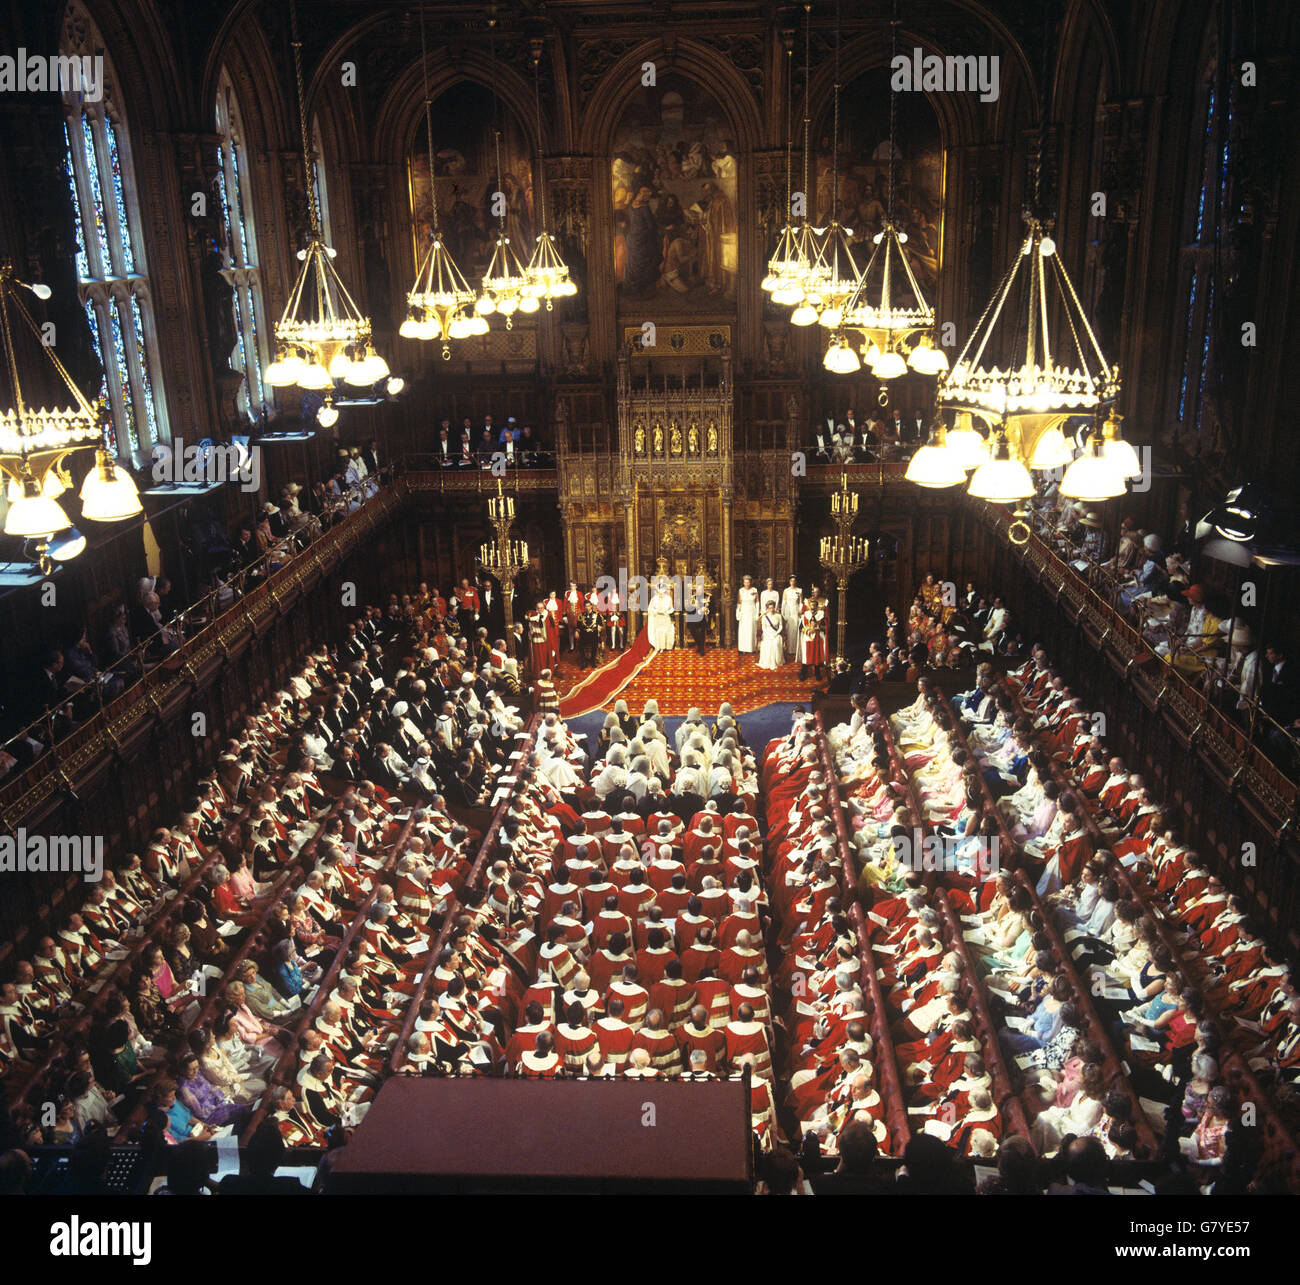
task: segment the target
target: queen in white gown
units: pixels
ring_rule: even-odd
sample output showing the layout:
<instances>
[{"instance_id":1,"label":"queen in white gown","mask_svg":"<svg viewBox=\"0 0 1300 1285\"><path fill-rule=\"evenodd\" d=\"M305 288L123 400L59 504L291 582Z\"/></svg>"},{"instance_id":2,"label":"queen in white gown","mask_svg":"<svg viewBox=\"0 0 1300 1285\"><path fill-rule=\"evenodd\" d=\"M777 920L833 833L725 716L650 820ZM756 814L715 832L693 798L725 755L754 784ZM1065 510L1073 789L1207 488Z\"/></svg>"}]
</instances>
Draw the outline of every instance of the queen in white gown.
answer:
<instances>
[{"instance_id":1,"label":"queen in white gown","mask_svg":"<svg viewBox=\"0 0 1300 1285\"><path fill-rule=\"evenodd\" d=\"M746 575L737 593L737 647L739 652L751 654L758 650L759 592L752 584L751 576Z\"/></svg>"},{"instance_id":2,"label":"queen in white gown","mask_svg":"<svg viewBox=\"0 0 1300 1285\"><path fill-rule=\"evenodd\" d=\"M647 631L648 640L652 648L659 650L673 649L675 642L675 632L673 618L674 605L671 593L664 587L657 589L650 602L648 610Z\"/></svg>"},{"instance_id":3,"label":"queen in white gown","mask_svg":"<svg viewBox=\"0 0 1300 1285\"><path fill-rule=\"evenodd\" d=\"M760 619L760 634L761 638L758 663L758 668L769 670L779 669L784 664L784 621L773 605Z\"/></svg>"}]
</instances>

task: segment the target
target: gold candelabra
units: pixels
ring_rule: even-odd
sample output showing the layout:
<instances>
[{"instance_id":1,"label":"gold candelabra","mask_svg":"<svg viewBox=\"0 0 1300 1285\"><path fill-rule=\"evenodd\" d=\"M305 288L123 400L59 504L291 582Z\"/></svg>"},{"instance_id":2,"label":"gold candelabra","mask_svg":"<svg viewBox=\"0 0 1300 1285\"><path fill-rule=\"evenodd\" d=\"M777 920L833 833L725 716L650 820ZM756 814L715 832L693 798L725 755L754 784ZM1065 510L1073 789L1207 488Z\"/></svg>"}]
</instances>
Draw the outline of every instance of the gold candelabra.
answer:
<instances>
[{"instance_id":1,"label":"gold candelabra","mask_svg":"<svg viewBox=\"0 0 1300 1285\"><path fill-rule=\"evenodd\" d=\"M515 518L515 497L504 493L500 479L498 479L498 494L488 499L489 519L495 531L495 541L485 541L479 545L478 561L481 568L501 584L506 635L513 631L513 587L515 579L528 567L529 555L527 541L510 538Z\"/></svg>"},{"instance_id":2,"label":"gold candelabra","mask_svg":"<svg viewBox=\"0 0 1300 1285\"><path fill-rule=\"evenodd\" d=\"M870 550L869 539L853 536L852 528L858 516L860 495L849 490L846 469L842 473L840 489L831 495L831 514L837 534L821 538L819 560L827 579L834 584L837 594L836 637L837 648L836 661L845 655L847 587L854 573L867 563Z\"/></svg>"}]
</instances>

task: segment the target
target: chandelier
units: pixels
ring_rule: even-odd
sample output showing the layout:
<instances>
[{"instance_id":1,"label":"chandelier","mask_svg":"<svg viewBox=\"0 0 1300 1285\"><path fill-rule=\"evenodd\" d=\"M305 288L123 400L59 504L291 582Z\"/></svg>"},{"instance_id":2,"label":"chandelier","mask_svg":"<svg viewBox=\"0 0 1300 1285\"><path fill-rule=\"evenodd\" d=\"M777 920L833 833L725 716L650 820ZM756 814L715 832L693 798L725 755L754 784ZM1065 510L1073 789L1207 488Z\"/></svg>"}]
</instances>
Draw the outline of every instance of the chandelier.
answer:
<instances>
[{"instance_id":1,"label":"chandelier","mask_svg":"<svg viewBox=\"0 0 1300 1285\"><path fill-rule=\"evenodd\" d=\"M276 358L265 371L265 381L275 387L297 386L302 389L325 393L325 410L334 411L334 389L339 382L364 389L389 376L388 364L372 348L370 319L362 314L332 265L338 251L325 245L316 202L308 139L301 62L301 45L295 4L291 3L292 43L298 99L306 199L310 218L308 245L297 254L303 264L283 315L275 326Z\"/></svg>"},{"instance_id":2,"label":"chandelier","mask_svg":"<svg viewBox=\"0 0 1300 1285\"><path fill-rule=\"evenodd\" d=\"M852 251L852 229L844 227L838 220L838 185L840 84L840 10L837 2L835 24L832 144L832 193L831 218L805 283L804 297L791 316L792 325L810 325L815 322L831 330L839 328L845 304L856 292L861 278Z\"/></svg>"},{"instance_id":3,"label":"chandelier","mask_svg":"<svg viewBox=\"0 0 1300 1285\"><path fill-rule=\"evenodd\" d=\"M478 564L488 574L497 579L501 586L505 621L505 632L508 637L513 627L513 587L515 580L528 568L530 557L527 541L511 539L511 532L515 519L515 497L504 493L500 478L497 479L497 496L490 496L488 502L489 518L497 538L479 543Z\"/></svg>"},{"instance_id":4,"label":"chandelier","mask_svg":"<svg viewBox=\"0 0 1300 1285\"><path fill-rule=\"evenodd\" d=\"M538 168L536 183L539 201L540 229L532 256L525 270L537 297L546 301L546 311L553 311L553 299L573 296L577 293L577 286L570 278L569 270L554 239L547 229L544 165L542 159L542 120L540 107L539 68L542 47L540 40L534 43L532 52L535 107L538 144Z\"/></svg>"},{"instance_id":5,"label":"chandelier","mask_svg":"<svg viewBox=\"0 0 1300 1285\"><path fill-rule=\"evenodd\" d=\"M451 354L449 341L487 333L488 323L471 309L475 296L441 237L435 175L435 156L428 78L424 4L420 9L420 30L425 121L428 157L432 227L430 242L418 266L414 283L407 295L408 313L398 332L402 338L442 341L442 358L449 361Z\"/></svg>"},{"instance_id":6,"label":"chandelier","mask_svg":"<svg viewBox=\"0 0 1300 1285\"><path fill-rule=\"evenodd\" d=\"M501 136L500 119L500 101L496 91L495 29L497 20L494 12L489 21L494 108L497 119L494 131L494 143L497 183L494 200L499 203L497 238L475 307L480 318L496 314L504 317L507 330L512 328L515 312L533 313L539 309L540 288L526 270L511 245L507 231L506 204L502 180L500 149Z\"/></svg>"},{"instance_id":7,"label":"chandelier","mask_svg":"<svg viewBox=\"0 0 1300 1285\"><path fill-rule=\"evenodd\" d=\"M956 411L961 433L949 433L947 446L967 471L974 467L969 493L999 503L1023 501L1033 494L1032 471L1059 470L1061 496L1098 502L1124 494L1127 478L1140 471L1133 449L1120 438L1117 418L1103 418L1117 400L1120 384L1118 369L1107 362L1040 210L1042 155L1048 113L1045 97L1038 116L1043 123L1034 158L1032 207L1025 211L1026 237L950 371L940 378L936 399L938 409ZM1077 458L1061 429L1068 420L1083 416L1093 420L1093 429ZM972 427L974 417L997 429L989 444ZM1039 84L1044 95L1049 81L1046 64Z\"/></svg>"},{"instance_id":8,"label":"chandelier","mask_svg":"<svg viewBox=\"0 0 1300 1285\"><path fill-rule=\"evenodd\" d=\"M966 410L990 423L1006 418L1035 467L1055 467L1034 456L1042 435L1074 416L1089 415L1112 405L1119 391L1119 372L1106 361L1053 242L1038 217L1025 213L1027 232L1020 251L947 377L940 382L937 399L940 406ZM997 348L996 339L1005 336L1006 368L985 361ZM1055 306L1065 322L1054 336L1048 320ZM1068 338L1058 345L1062 329ZM1055 450L1055 437L1045 451ZM1018 302L1009 307L1014 291Z\"/></svg>"},{"instance_id":9,"label":"chandelier","mask_svg":"<svg viewBox=\"0 0 1300 1285\"><path fill-rule=\"evenodd\" d=\"M6 535L38 540L36 549L43 573L52 570L51 559L64 560L82 551L85 541L77 537L62 540L62 553L53 553L55 533L69 530L71 522L58 500L72 485L67 469L67 456L96 442L102 443L80 493L83 518L100 521L121 521L142 511L134 481L114 462L99 414L88 402L50 346L46 344L17 291L21 287L44 301L51 297L50 288L40 283L30 284L18 280L11 263L0 264L0 330L14 403L11 409L0 409L0 470L9 478L7 511L3 528ZM24 396L13 334L14 318L26 324L72 399L72 407L53 409L31 407Z\"/></svg>"},{"instance_id":10,"label":"chandelier","mask_svg":"<svg viewBox=\"0 0 1300 1285\"><path fill-rule=\"evenodd\" d=\"M823 321L833 332L822 364L833 373L855 373L864 363L880 382L903 376L909 367L920 374L935 375L947 369L947 357L933 345L934 310L924 297L903 247L909 238L898 228L894 218L896 178L897 93L891 83L890 100L888 205L883 229L873 237L873 252L842 308ZM898 7L895 0L891 29L891 65L897 53ZM849 336L855 337L862 350L860 356ZM879 396L882 406L889 398L884 389Z\"/></svg>"},{"instance_id":11,"label":"chandelier","mask_svg":"<svg viewBox=\"0 0 1300 1285\"><path fill-rule=\"evenodd\" d=\"M805 2L805 72L803 172L802 209L799 223L794 222L794 195L791 190L791 158L793 130L789 104L793 82L793 71L787 71L786 169L786 218L760 288L770 295L773 303L785 306L798 305L804 300L805 287L813 273L817 257L817 230L810 225L807 218L809 135L810 121L808 110L810 79L810 24L811 4ZM790 48L786 59L792 59L793 52Z\"/></svg>"}]
</instances>

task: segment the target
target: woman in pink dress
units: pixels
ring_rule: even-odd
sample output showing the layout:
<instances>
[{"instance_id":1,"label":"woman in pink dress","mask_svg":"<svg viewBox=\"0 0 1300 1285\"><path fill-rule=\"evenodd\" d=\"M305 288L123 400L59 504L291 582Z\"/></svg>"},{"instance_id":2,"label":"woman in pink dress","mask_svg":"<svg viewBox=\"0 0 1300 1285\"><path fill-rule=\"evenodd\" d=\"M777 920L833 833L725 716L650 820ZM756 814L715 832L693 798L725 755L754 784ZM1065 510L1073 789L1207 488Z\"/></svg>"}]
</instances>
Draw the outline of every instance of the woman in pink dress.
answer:
<instances>
[{"instance_id":1,"label":"woman in pink dress","mask_svg":"<svg viewBox=\"0 0 1300 1285\"><path fill-rule=\"evenodd\" d=\"M1228 1130L1230 1125L1233 1102L1232 1090L1223 1084L1210 1091L1205 1111L1192 1135L1188 1158L1199 1164L1221 1164L1226 1152Z\"/></svg>"},{"instance_id":2,"label":"woman in pink dress","mask_svg":"<svg viewBox=\"0 0 1300 1285\"><path fill-rule=\"evenodd\" d=\"M146 948L144 959L145 967L162 997L168 1004L175 1006L187 1002L191 993L178 983L163 953L161 946L154 944Z\"/></svg>"}]
</instances>

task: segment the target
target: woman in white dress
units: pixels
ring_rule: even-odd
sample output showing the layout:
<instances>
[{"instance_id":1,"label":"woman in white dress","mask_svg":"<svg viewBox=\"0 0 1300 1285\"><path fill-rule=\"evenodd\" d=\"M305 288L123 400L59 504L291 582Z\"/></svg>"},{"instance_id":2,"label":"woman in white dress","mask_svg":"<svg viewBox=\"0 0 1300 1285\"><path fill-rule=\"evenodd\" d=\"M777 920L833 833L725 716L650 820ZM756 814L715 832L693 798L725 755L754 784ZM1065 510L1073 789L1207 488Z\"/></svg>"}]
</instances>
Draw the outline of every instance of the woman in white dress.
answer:
<instances>
[{"instance_id":1,"label":"woman in white dress","mask_svg":"<svg viewBox=\"0 0 1300 1285\"><path fill-rule=\"evenodd\" d=\"M1034 1119L1031 1138L1040 1155L1051 1156L1055 1154L1063 1137L1068 1134L1085 1137L1101 1118L1104 1108L1105 1086L1100 1067L1088 1063L1082 1067L1078 1087L1057 1093L1052 1103Z\"/></svg>"},{"instance_id":2,"label":"woman in white dress","mask_svg":"<svg viewBox=\"0 0 1300 1285\"><path fill-rule=\"evenodd\" d=\"M760 621L761 641L758 663L758 668L769 670L779 669L784 664L784 622L776 608L774 594L773 602L762 616Z\"/></svg>"},{"instance_id":3,"label":"woman in white dress","mask_svg":"<svg viewBox=\"0 0 1300 1285\"><path fill-rule=\"evenodd\" d=\"M647 634L650 645L656 650L668 650L673 648L675 643L675 632L673 618L674 603L671 592L661 583L657 588L650 602L648 611Z\"/></svg>"},{"instance_id":4,"label":"woman in white dress","mask_svg":"<svg viewBox=\"0 0 1300 1285\"><path fill-rule=\"evenodd\" d=\"M745 575L737 595L738 602L737 609L738 634L737 643L738 651L743 654L752 654L758 650L759 592L752 584L752 577Z\"/></svg>"},{"instance_id":5,"label":"woman in white dress","mask_svg":"<svg viewBox=\"0 0 1300 1285\"><path fill-rule=\"evenodd\" d=\"M797 656L801 634L801 619L803 603L803 593L797 582L796 577L790 576L788 585L781 595L781 612L785 626L785 652L792 660Z\"/></svg>"}]
</instances>

